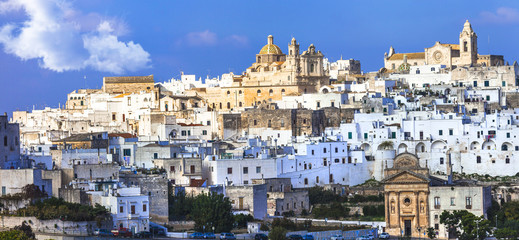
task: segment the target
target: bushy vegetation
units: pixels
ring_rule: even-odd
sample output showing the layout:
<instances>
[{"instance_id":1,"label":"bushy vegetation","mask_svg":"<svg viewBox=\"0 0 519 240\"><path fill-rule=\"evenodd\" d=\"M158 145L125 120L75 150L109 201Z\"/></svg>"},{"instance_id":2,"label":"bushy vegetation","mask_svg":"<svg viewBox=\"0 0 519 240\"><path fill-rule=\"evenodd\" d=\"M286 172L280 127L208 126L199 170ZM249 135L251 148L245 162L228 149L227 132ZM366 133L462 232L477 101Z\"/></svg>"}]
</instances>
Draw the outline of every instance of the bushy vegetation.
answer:
<instances>
[{"instance_id":1,"label":"bushy vegetation","mask_svg":"<svg viewBox=\"0 0 519 240\"><path fill-rule=\"evenodd\" d=\"M286 238L286 236L287 230L281 227L274 227L269 233L268 238L271 240L285 240Z\"/></svg>"},{"instance_id":2,"label":"bushy vegetation","mask_svg":"<svg viewBox=\"0 0 519 240\"><path fill-rule=\"evenodd\" d=\"M327 205L320 205L314 208L312 212L315 218L326 218L339 219L347 217L349 215L350 209L346 207L345 208L342 204L338 202L334 202L334 203Z\"/></svg>"},{"instance_id":3,"label":"bushy vegetation","mask_svg":"<svg viewBox=\"0 0 519 240\"><path fill-rule=\"evenodd\" d=\"M237 225L238 228L245 228L247 227L247 223L254 220L253 216L249 214L245 215L246 214L236 214L238 215L234 215L234 220Z\"/></svg>"},{"instance_id":4,"label":"bushy vegetation","mask_svg":"<svg viewBox=\"0 0 519 240\"><path fill-rule=\"evenodd\" d=\"M11 200L20 200L24 199L31 200L40 199L48 196L46 192L41 191L39 187L33 184L29 184L22 187L21 192L13 194L9 194L4 196L0 196L0 199Z\"/></svg>"},{"instance_id":5,"label":"bushy vegetation","mask_svg":"<svg viewBox=\"0 0 519 240\"><path fill-rule=\"evenodd\" d=\"M481 240L486 238L491 229L490 225L490 221L483 218L484 217L479 217L465 210L457 210L452 212L444 211L440 216L440 223L444 224L461 240L470 240L477 239Z\"/></svg>"},{"instance_id":6,"label":"bushy vegetation","mask_svg":"<svg viewBox=\"0 0 519 240\"><path fill-rule=\"evenodd\" d=\"M4 231L0 232L0 240L31 240L35 238L35 234L32 232L32 228L24 222L19 226L15 226L14 229L8 231Z\"/></svg>"},{"instance_id":7,"label":"bushy vegetation","mask_svg":"<svg viewBox=\"0 0 519 240\"><path fill-rule=\"evenodd\" d=\"M519 235L519 201L513 201L505 203L501 206L496 202L492 201L492 207L488 211L488 217L491 222L492 226L497 226L498 229L494 232L495 237L505 239L516 239Z\"/></svg>"},{"instance_id":8,"label":"bushy vegetation","mask_svg":"<svg viewBox=\"0 0 519 240\"><path fill-rule=\"evenodd\" d=\"M373 202L384 202L384 196L381 194L377 195L366 195L368 196L360 195L354 195L351 199L350 197L349 202L354 203Z\"/></svg>"},{"instance_id":9,"label":"bushy vegetation","mask_svg":"<svg viewBox=\"0 0 519 240\"><path fill-rule=\"evenodd\" d=\"M188 197L186 196L184 191L182 191L173 196L170 192L168 204L169 204L169 220L176 221L184 220L188 220L188 215L190 214L192 207L193 198L192 197Z\"/></svg>"},{"instance_id":10,"label":"bushy vegetation","mask_svg":"<svg viewBox=\"0 0 519 240\"><path fill-rule=\"evenodd\" d=\"M189 214L189 218L195 222L195 231L203 231L205 225L205 229L214 229L215 232L229 232L233 228L234 222L234 217L232 214L232 207L231 203L228 198L223 196L222 194L213 193L207 194L200 194L193 198L192 208Z\"/></svg>"},{"instance_id":11,"label":"bushy vegetation","mask_svg":"<svg viewBox=\"0 0 519 240\"><path fill-rule=\"evenodd\" d=\"M364 216L368 216L381 217L385 216L385 210L384 205L380 205L372 206L374 205L363 206L363 212Z\"/></svg>"},{"instance_id":12,"label":"bushy vegetation","mask_svg":"<svg viewBox=\"0 0 519 240\"><path fill-rule=\"evenodd\" d=\"M66 202L62 199L58 199L53 197L42 201L37 201L24 208L18 209L14 214L18 216L33 216L41 220L58 219L66 221L93 221L95 220L100 221L104 220L110 216L106 208L98 204L94 207L87 205Z\"/></svg>"},{"instance_id":13,"label":"bushy vegetation","mask_svg":"<svg viewBox=\"0 0 519 240\"><path fill-rule=\"evenodd\" d=\"M345 202L347 201L347 197L343 197L336 194L333 191L329 190L325 190L323 187L317 186L308 189L309 200L311 205L318 204L326 204L334 202Z\"/></svg>"}]
</instances>

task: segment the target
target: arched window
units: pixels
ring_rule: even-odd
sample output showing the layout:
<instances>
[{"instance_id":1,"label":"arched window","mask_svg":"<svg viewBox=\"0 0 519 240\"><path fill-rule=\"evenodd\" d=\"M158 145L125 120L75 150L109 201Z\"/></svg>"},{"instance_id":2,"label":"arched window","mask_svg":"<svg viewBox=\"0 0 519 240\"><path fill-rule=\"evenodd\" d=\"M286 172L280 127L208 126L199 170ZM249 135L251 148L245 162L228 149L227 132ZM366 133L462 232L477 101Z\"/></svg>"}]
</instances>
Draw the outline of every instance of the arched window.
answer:
<instances>
[{"instance_id":1,"label":"arched window","mask_svg":"<svg viewBox=\"0 0 519 240\"><path fill-rule=\"evenodd\" d=\"M165 111L168 111L168 103L166 101L165 106Z\"/></svg>"},{"instance_id":2,"label":"arched window","mask_svg":"<svg viewBox=\"0 0 519 240\"><path fill-rule=\"evenodd\" d=\"M230 91L227 91L227 96L230 96Z\"/></svg>"},{"instance_id":3,"label":"arched window","mask_svg":"<svg viewBox=\"0 0 519 240\"><path fill-rule=\"evenodd\" d=\"M308 178L305 178L304 180L304 184L307 185L308 185Z\"/></svg>"},{"instance_id":4,"label":"arched window","mask_svg":"<svg viewBox=\"0 0 519 240\"><path fill-rule=\"evenodd\" d=\"M314 64L311 64L310 67L310 72L313 73L314 71Z\"/></svg>"},{"instance_id":5,"label":"arched window","mask_svg":"<svg viewBox=\"0 0 519 240\"><path fill-rule=\"evenodd\" d=\"M269 96L272 96L273 94L273 90L271 88L269 91Z\"/></svg>"},{"instance_id":6,"label":"arched window","mask_svg":"<svg viewBox=\"0 0 519 240\"><path fill-rule=\"evenodd\" d=\"M289 54L292 55L292 51L291 49Z\"/></svg>"},{"instance_id":7,"label":"arched window","mask_svg":"<svg viewBox=\"0 0 519 240\"><path fill-rule=\"evenodd\" d=\"M219 108L222 109L222 103L220 102L219 104Z\"/></svg>"},{"instance_id":8,"label":"arched window","mask_svg":"<svg viewBox=\"0 0 519 240\"><path fill-rule=\"evenodd\" d=\"M502 151L507 151L508 150L508 146L505 144L503 144L501 148Z\"/></svg>"},{"instance_id":9,"label":"arched window","mask_svg":"<svg viewBox=\"0 0 519 240\"><path fill-rule=\"evenodd\" d=\"M227 109L230 109L231 107L231 106L230 102L227 102Z\"/></svg>"},{"instance_id":10,"label":"arched window","mask_svg":"<svg viewBox=\"0 0 519 240\"><path fill-rule=\"evenodd\" d=\"M285 94L285 89L282 89L281 91L281 95L284 96Z\"/></svg>"},{"instance_id":11,"label":"arched window","mask_svg":"<svg viewBox=\"0 0 519 240\"><path fill-rule=\"evenodd\" d=\"M243 94L242 90L239 90L239 96L242 96Z\"/></svg>"},{"instance_id":12,"label":"arched window","mask_svg":"<svg viewBox=\"0 0 519 240\"><path fill-rule=\"evenodd\" d=\"M83 106L84 104L83 100L82 102L81 100L80 105Z\"/></svg>"},{"instance_id":13,"label":"arched window","mask_svg":"<svg viewBox=\"0 0 519 240\"><path fill-rule=\"evenodd\" d=\"M319 176L316 176L316 183L319 183Z\"/></svg>"},{"instance_id":14,"label":"arched window","mask_svg":"<svg viewBox=\"0 0 519 240\"><path fill-rule=\"evenodd\" d=\"M242 107L242 102L239 102L239 107Z\"/></svg>"},{"instance_id":15,"label":"arched window","mask_svg":"<svg viewBox=\"0 0 519 240\"><path fill-rule=\"evenodd\" d=\"M257 96L261 96L261 90L257 90Z\"/></svg>"},{"instance_id":16,"label":"arched window","mask_svg":"<svg viewBox=\"0 0 519 240\"><path fill-rule=\"evenodd\" d=\"M468 44L466 40L465 42L464 40L463 45L464 52L467 52L468 50Z\"/></svg>"}]
</instances>

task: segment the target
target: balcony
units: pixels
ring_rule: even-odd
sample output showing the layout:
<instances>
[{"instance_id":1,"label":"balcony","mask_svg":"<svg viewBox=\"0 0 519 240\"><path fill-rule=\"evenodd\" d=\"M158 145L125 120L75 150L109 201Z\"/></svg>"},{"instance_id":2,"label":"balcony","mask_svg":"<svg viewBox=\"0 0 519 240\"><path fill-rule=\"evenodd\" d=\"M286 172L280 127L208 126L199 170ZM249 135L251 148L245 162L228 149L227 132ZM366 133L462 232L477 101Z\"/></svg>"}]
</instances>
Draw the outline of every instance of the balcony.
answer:
<instances>
[{"instance_id":1,"label":"balcony","mask_svg":"<svg viewBox=\"0 0 519 240\"><path fill-rule=\"evenodd\" d=\"M437 209L441 209L441 205L439 204L436 205L435 203L434 208Z\"/></svg>"},{"instance_id":2,"label":"balcony","mask_svg":"<svg viewBox=\"0 0 519 240\"><path fill-rule=\"evenodd\" d=\"M140 214L136 213L129 213L128 215L128 219L136 219L140 218Z\"/></svg>"}]
</instances>

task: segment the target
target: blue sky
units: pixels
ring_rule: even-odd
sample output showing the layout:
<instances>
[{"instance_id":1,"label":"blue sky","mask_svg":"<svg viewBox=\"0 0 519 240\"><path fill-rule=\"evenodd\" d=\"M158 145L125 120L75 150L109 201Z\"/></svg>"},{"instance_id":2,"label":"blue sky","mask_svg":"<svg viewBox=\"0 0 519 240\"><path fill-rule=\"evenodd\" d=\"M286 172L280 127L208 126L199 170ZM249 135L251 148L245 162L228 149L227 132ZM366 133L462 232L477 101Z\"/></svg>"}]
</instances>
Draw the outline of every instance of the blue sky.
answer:
<instances>
[{"instance_id":1,"label":"blue sky","mask_svg":"<svg viewBox=\"0 0 519 240\"><path fill-rule=\"evenodd\" d=\"M165 81L173 77L178 78L181 72L212 77L231 71L240 74L254 61L255 55L266 42L266 37L272 33L275 42L285 52L292 35L300 42L302 52L312 43L332 61L341 57L361 60L363 71L375 71L383 66L383 55L392 44L398 52L415 52L431 46L437 41L445 43L458 43L458 36L467 18L478 35L479 53L504 55L506 61L512 63L519 58L519 1L274 1L179 1L161 0L147 1L125 0L99 0L77 1L55 0L0 0L0 112L10 112L17 110L41 109L46 106L56 107L65 103L67 93L80 88L101 88L103 76L139 75L155 74L155 81Z\"/></svg>"}]
</instances>

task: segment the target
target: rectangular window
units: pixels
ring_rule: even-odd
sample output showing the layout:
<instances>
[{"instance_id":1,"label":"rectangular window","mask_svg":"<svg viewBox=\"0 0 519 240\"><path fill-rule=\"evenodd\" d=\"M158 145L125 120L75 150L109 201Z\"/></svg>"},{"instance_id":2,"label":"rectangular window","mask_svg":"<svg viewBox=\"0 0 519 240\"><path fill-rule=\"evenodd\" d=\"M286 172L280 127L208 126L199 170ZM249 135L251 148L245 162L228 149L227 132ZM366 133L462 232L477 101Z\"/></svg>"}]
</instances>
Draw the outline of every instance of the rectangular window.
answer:
<instances>
[{"instance_id":1,"label":"rectangular window","mask_svg":"<svg viewBox=\"0 0 519 240\"><path fill-rule=\"evenodd\" d=\"M262 167L258 166L256 168L256 173L261 173L261 168Z\"/></svg>"},{"instance_id":2,"label":"rectangular window","mask_svg":"<svg viewBox=\"0 0 519 240\"><path fill-rule=\"evenodd\" d=\"M466 197L466 209L471 209L472 207L472 201L471 197Z\"/></svg>"},{"instance_id":3,"label":"rectangular window","mask_svg":"<svg viewBox=\"0 0 519 240\"><path fill-rule=\"evenodd\" d=\"M175 172L175 166L170 166L170 172Z\"/></svg>"},{"instance_id":4,"label":"rectangular window","mask_svg":"<svg viewBox=\"0 0 519 240\"><path fill-rule=\"evenodd\" d=\"M489 86L489 81L487 80L485 81L484 82L484 86L487 87Z\"/></svg>"},{"instance_id":5,"label":"rectangular window","mask_svg":"<svg viewBox=\"0 0 519 240\"><path fill-rule=\"evenodd\" d=\"M477 87L477 81L474 81L473 84L474 87Z\"/></svg>"},{"instance_id":6,"label":"rectangular window","mask_svg":"<svg viewBox=\"0 0 519 240\"><path fill-rule=\"evenodd\" d=\"M131 205L131 214L135 214L135 205Z\"/></svg>"},{"instance_id":7,"label":"rectangular window","mask_svg":"<svg viewBox=\"0 0 519 240\"><path fill-rule=\"evenodd\" d=\"M228 174L232 174L232 168L228 168L227 171Z\"/></svg>"},{"instance_id":8,"label":"rectangular window","mask_svg":"<svg viewBox=\"0 0 519 240\"><path fill-rule=\"evenodd\" d=\"M477 156L477 162L478 164L481 163L481 156Z\"/></svg>"},{"instance_id":9,"label":"rectangular window","mask_svg":"<svg viewBox=\"0 0 519 240\"><path fill-rule=\"evenodd\" d=\"M392 132L392 137L391 135L392 139L396 139L396 132Z\"/></svg>"},{"instance_id":10,"label":"rectangular window","mask_svg":"<svg viewBox=\"0 0 519 240\"><path fill-rule=\"evenodd\" d=\"M147 210L147 205L145 204L143 204L143 212L146 212Z\"/></svg>"},{"instance_id":11,"label":"rectangular window","mask_svg":"<svg viewBox=\"0 0 519 240\"><path fill-rule=\"evenodd\" d=\"M440 136L443 135L443 130L439 130L439 134Z\"/></svg>"},{"instance_id":12,"label":"rectangular window","mask_svg":"<svg viewBox=\"0 0 519 240\"><path fill-rule=\"evenodd\" d=\"M348 139L352 139L352 132L348 132Z\"/></svg>"},{"instance_id":13,"label":"rectangular window","mask_svg":"<svg viewBox=\"0 0 519 240\"><path fill-rule=\"evenodd\" d=\"M207 135L207 130L203 130L202 133L202 135Z\"/></svg>"},{"instance_id":14,"label":"rectangular window","mask_svg":"<svg viewBox=\"0 0 519 240\"><path fill-rule=\"evenodd\" d=\"M243 174L248 174L248 167L243 167Z\"/></svg>"},{"instance_id":15,"label":"rectangular window","mask_svg":"<svg viewBox=\"0 0 519 240\"><path fill-rule=\"evenodd\" d=\"M435 231L436 230L439 230L439 225L437 222L434 226Z\"/></svg>"},{"instance_id":16,"label":"rectangular window","mask_svg":"<svg viewBox=\"0 0 519 240\"><path fill-rule=\"evenodd\" d=\"M510 138L510 133L506 133L506 137L509 138Z\"/></svg>"},{"instance_id":17,"label":"rectangular window","mask_svg":"<svg viewBox=\"0 0 519 240\"><path fill-rule=\"evenodd\" d=\"M323 160L323 165L326 166L327 166L327 160L325 157Z\"/></svg>"},{"instance_id":18,"label":"rectangular window","mask_svg":"<svg viewBox=\"0 0 519 240\"><path fill-rule=\"evenodd\" d=\"M122 206L121 205L119 210L121 214L122 213L124 212L124 207Z\"/></svg>"},{"instance_id":19,"label":"rectangular window","mask_svg":"<svg viewBox=\"0 0 519 240\"><path fill-rule=\"evenodd\" d=\"M123 149L123 156L131 156L131 149Z\"/></svg>"},{"instance_id":20,"label":"rectangular window","mask_svg":"<svg viewBox=\"0 0 519 240\"><path fill-rule=\"evenodd\" d=\"M451 206L455 206L455 199L456 198L452 197L450 199L450 204Z\"/></svg>"},{"instance_id":21,"label":"rectangular window","mask_svg":"<svg viewBox=\"0 0 519 240\"><path fill-rule=\"evenodd\" d=\"M327 149L325 148L323 148L323 153L326 153L327 151Z\"/></svg>"},{"instance_id":22,"label":"rectangular window","mask_svg":"<svg viewBox=\"0 0 519 240\"><path fill-rule=\"evenodd\" d=\"M502 86L505 87L506 87L506 81L502 81Z\"/></svg>"},{"instance_id":23,"label":"rectangular window","mask_svg":"<svg viewBox=\"0 0 519 240\"><path fill-rule=\"evenodd\" d=\"M364 139L368 139L368 133L364 133Z\"/></svg>"},{"instance_id":24,"label":"rectangular window","mask_svg":"<svg viewBox=\"0 0 519 240\"><path fill-rule=\"evenodd\" d=\"M441 207L440 201L440 197L434 197L434 208L436 209L440 209Z\"/></svg>"},{"instance_id":25,"label":"rectangular window","mask_svg":"<svg viewBox=\"0 0 519 240\"><path fill-rule=\"evenodd\" d=\"M449 129L449 135L451 135L452 137L453 133L453 129Z\"/></svg>"},{"instance_id":26,"label":"rectangular window","mask_svg":"<svg viewBox=\"0 0 519 240\"><path fill-rule=\"evenodd\" d=\"M207 121L206 125L209 125L207 126L211 125L211 121Z\"/></svg>"},{"instance_id":27,"label":"rectangular window","mask_svg":"<svg viewBox=\"0 0 519 240\"><path fill-rule=\"evenodd\" d=\"M158 159L158 153L154 153L153 156L154 159Z\"/></svg>"},{"instance_id":28,"label":"rectangular window","mask_svg":"<svg viewBox=\"0 0 519 240\"><path fill-rule=\"evenodd\" d=\"M440 164L444 164L444 158L442 157L440 157Z\"/></svg>"},{"instance_id":29,"label":"rectangular window","mask_svg":"<svg viewBox=\"0 0 519 240\"><path fill-rule=\"evenodd\" d=\"M4 186L2 186L2 196L5 196L6 194L6 187Z\"/></svg>"},{"instance_id":30,"label":"rectangular window","mask_svg":"<svg viewBox=\"0 0 519 240\"><path fill-rule=\"evenodd\" d=\"M186 136L187 135L185 130L181 131L181 136Z\"/></svg>"}]
</instances>

